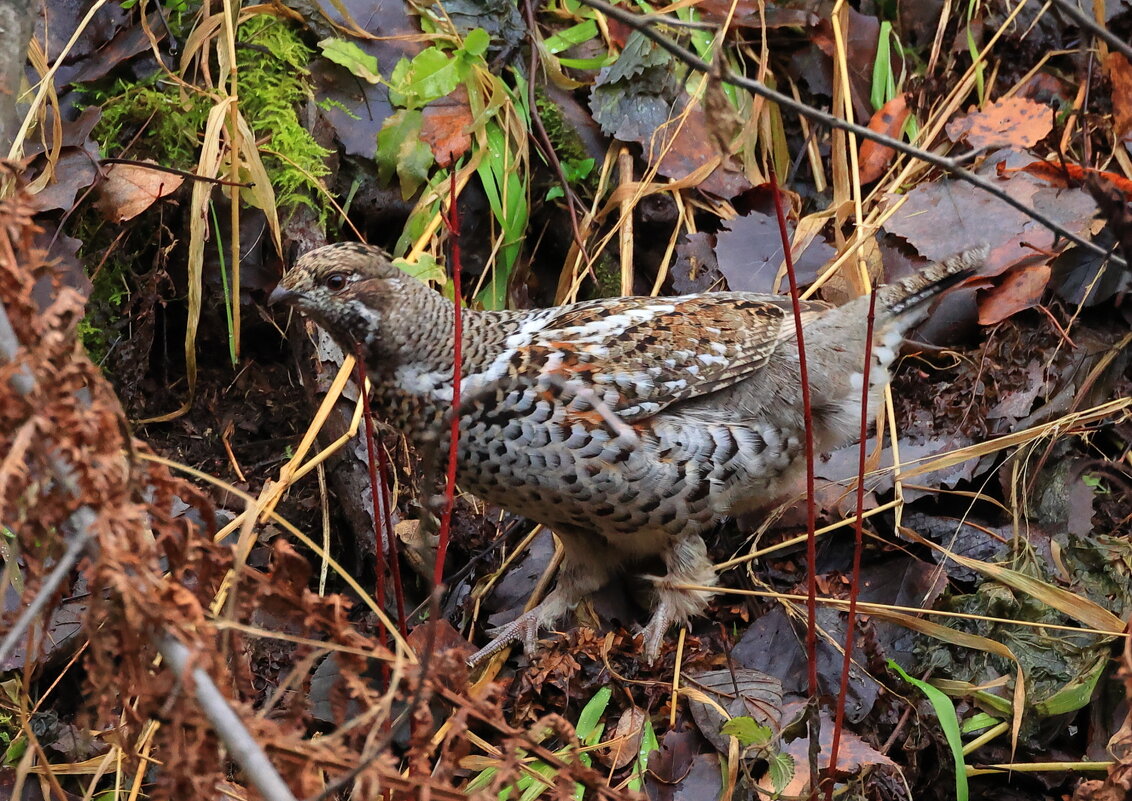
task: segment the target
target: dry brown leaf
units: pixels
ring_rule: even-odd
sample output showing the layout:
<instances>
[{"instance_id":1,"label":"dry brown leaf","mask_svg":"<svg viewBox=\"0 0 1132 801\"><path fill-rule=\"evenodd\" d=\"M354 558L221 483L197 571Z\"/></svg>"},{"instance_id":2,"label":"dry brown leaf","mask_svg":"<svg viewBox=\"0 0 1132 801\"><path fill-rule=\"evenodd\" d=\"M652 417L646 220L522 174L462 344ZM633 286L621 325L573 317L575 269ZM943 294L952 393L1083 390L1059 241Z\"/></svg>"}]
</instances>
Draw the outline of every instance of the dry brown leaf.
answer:
<instances>
[{"instance_id":1,"label":"dry brown leaf","mask_svg":"<svg viewBox=\"0 0 1132 801\"><path fill-rule=\"evenodd\" d=\"M992 325L1002 321L1018 312L1032 307L1039 302L1051 276L1051 268L1047 265L1017 267L1008 273L1004 281L979 300L979 322L983 325Z\"/></svg>"},{"instance_id":2,"label":"dry brown leaf","mask_svg":"<svg viewBox=\"0 0 1132 801\"><path fill-rule=\"evenodd\" d=\"M1029 147L1038 143L1051 132L1053 124L1053 114L1049 106L1031 100L1015 97L998 101L982 111L972 111L949 122L946 128L948 136L956 142L965 137L970 147L991 147L998 146Z\"/></svg>"},{"instance_id":3,"label":"dry brown leaf","mask_svg":"<svg viewBox=\"0 0 1132 801\"><path fill-rule=\"evenodd\" d=\"M602 763L618 771L637 758L647 716L640 708L634 706L624 711L620 717L614 730L596 754Z\"/></svg>"},{"instance_id":4,"label":"dry brown leaf","mask_svg":"<svg viewBox=\"0 0 1132 801\"><path fill-rule=\"evenodd\" d=\"M428 104L422 112L421 140L428 144L438 165L442 167L450 166L471 148L471 137L469 131L473 121L471 110L468 104L467 92L464 87L459 87L456 91L445 97Z\"/></svg>"},{"instance_id":5,"label":"dry brown leaf","mask_svg":"<svg viewBox=\"0 0 1132 801\"><path fill-rule=\"evenodd\" d=\"M1118 174L1084 167L1074 164L1059 164L1039 160L1022 167L1012 168L1001 162L996 165L996 175L1001 178L1020 171L1033 175L1054 186L1065 188L1075 187L1092 179L1100 179L1108 182L1124 194L1127 202L1132 202L1132 182Z\"/></svg>"},{"instance_id":6,"label":"dry brown leaf","mask_svg":"<svg viewBox=\"0 0 1132 801\"><path fill-rule=\"evenodd\" d=\"M1132 134L1132 65L1124 55L1112 50L1105 61L1105 68L1109 76L1112 86L1111 99L1114 122L1114 128L1118 138L1123 139Z\"/></svg>"},{"instance_id":7,"label":"dry brown leaf","mask_svg":"<svg viewBox=\"0 0 1132 801\"><path fill-rule=\"evenodd\" d=\"M898 139L910 113L904 94L899 94L883 105L871 118L868 126L870 130ZM896 153L892 148L870 140L865 140L860 147L859 160L860 183L870 183L880 178L888 167Z\"/></svg>"},{"instance_id":8,"label":"dry brown leaf","mask_svg":"<svg viewBox=\"0 0 1132 801\"><path fill-rule=\"evenodd\" d=\"M104 180L99 184L98 208L109 221L116 223L132 219L147 209L159 199L175 192L185 182L183 177L158 169L147 167L140 164L113 164L106 171Z\"/></svg>"}]
</instances>

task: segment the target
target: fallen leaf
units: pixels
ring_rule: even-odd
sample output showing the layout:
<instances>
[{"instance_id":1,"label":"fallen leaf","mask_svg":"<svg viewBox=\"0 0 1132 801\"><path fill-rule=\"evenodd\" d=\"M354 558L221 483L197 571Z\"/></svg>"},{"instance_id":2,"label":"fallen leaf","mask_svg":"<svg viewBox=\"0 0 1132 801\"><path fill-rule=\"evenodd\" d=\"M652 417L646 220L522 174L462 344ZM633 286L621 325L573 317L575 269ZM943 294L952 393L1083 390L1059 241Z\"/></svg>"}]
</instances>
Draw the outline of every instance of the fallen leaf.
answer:
<instances>
[{"instance_id":1,"label":"fallen leaf","mask_svg":"<svg viewBox=\"0 0 1132 801\"><path fill-rule=\"evenodd\" d=\"M1053 124L1053 115L1049 106L1026 99L1016 97L1000 100L981 111L973 111L950 121L946 127L947 135L955 142L965 138L971 147L991 147L998 146L1029 147L1038 143L1051 132Z\"/></svg>"},{"instance_id":2,"label":"fallen leaf","mask_svg":"<svg viewBox=\"0 0 1132 801\"><path fill-rule=\"evenodd\" d=\"M696 183L698 188L719 197L731 198L751 188L751 184L734 158L719 146L713 125L701 104L693 102L676 76L677 71L671 56L638 33L630 36L617 61L601 70L591 92L590 102L593 118L606 134L624 142L633 142L642 145L645 160L661 174L676 181L685 179L714 163L716 167Z\"/></svg>"},{"instance_id":3,"label":"fallen leaf","mask_svg":"<svg viewBox=\"0 0 1132 801\"><path fill-rule=\"evenodd\" d=\"M184 182L184 177L138 164L114 164L107 169L104 180L98 185L99 197L96 205L110 222L122 222L136 217L158 200L176 191Z\"/></svg>"},{"instance_id":4,"label":"fallen leaf","mask_svg":"<svg viewBox=\"0 0 1132 801\"><path fill-rule=\"evenodd\" d=\"M469 131L473 121L465 87L459 86L456 91L445 97L429 103L422 111L422 124L419 136L431 149L437 164L441 167L449 167L471 147L471 137Z\"/></svg>"},{"instance_id":5,"label":"fallen leaf","mask_svg":"<svg viewBox=\"0 0 1132 801\"><path fill-rule=\"evenodd\" d=\"M1002 321L1018 312L1032 307L1038 303L1048 283L1051 273L1049 265L1015 267L1006 277L1004 281L981 299L979 305L979 322L984 325L992 325Z\"/></svg>"},{"instance_id":6,"label":"fallen leaf","mask_svg":"<svg viewBox=\"0 0 1132 801\"><path fill-rule=\"evenodd\" d=\"M851 7L847 7L846 28L841 35L843 44L839 45L833 31L833 22L824 16L811 32L811 41L827 58L824 68L828 73L832 73L832 62L834 58L840 59L839 51L844 47L845 55L844 61L850 88L850 92L855 119L862 120L869 118L873 110L870 99L877 56L881 24L877 17L859 12ZM894 74L899 74L899 66L890 64L888 68Z\"/></svg>"},{"instance_id":7,"label":"fallen leaf","mask_svg":"<svg viewBox=\"0 0 1132 801\"><path fill-rule=\"evenodd\" d=\"M895 763L888 757L878 751L853 732L844 728L841 732L836 765L837 775L844 776L856 774L867 766L884 766L895 768ZM770 776L763 777L758 783L765 791L778 790L782 797L798 797L806 795L809 789L809 771L803 768L798 770L789 784L784 788L774 788L770 786ZM824 710L821 717L817 763L820 772L829 769L832 750L832 738L833 722ZM804 766L808 764L810 747L809 736L801 736L783 744L782 752L793 758L795 765ZM783 706L782 722L798 717L802 706L801 702L792 702Z\"/></svg>"},{"instance_id":8,"label":"fallen leaf","mask_svg":"<svg viewBox=\"0 0 1132 801\"><path fill-rule=\"evenodd\" d=\"M1052 185L1064 188L1074 187L1085 182L1091 177L1099 178L1109 182L1124 193L1126 201L1132 203L1132 181L1118 174L1084 167L1069 163L1060 164L1038 160L1024 166L1012 168L1006 166L1005 162L999 162L996 168L996 175L1001 178L1013 173L1023 171L1041 179Z\"/></svg>"},{"instance_id":9,"label":"fallen leaf","mask_svg":"<svg viewBox=\"0 0 1132 801\"><path fill-rule=\"evenodd\" d=\"M899 138L910 111L907 107L905 94L898 94L882 106L871 118L868 126L870 130L887 135L892 138ZM891 147L866 139L860 147L859 160L860 183L870 183L880 178L888 167L895 153Z\"/></svg>"},{"instance_id":10,"label":"fallen leaf","mask_svg":"<svg viewBox=\"0 0 1132 801\"><path fill-rule=\"evenodd\" d=\"M1132 133L1132 65L1122 53L1111 51L1105 62L1105 69L1109 76L1112 86L1111 102L1113 111L1114 128L1118 138L1123 140Z\"/></svg>"},{"instance_id":11,"label":"fallen leaf","mask_svg":"<svg viewBox=\"0 0 1132 801\"><path fill-rule=\"evenodd\" d=\"M623 768L638 757L647 717L643 710L634 706L625 710L620 717L613 732L604 737L601 749L597 751L597 756L602 763L617 770Z\"/></svg>"},{"instance_id":12,"label":"fallen leaf","mask_svg":"<svg viewBox=\"0 0 1132 801\"><path fill-rule=\"evenodd\" d=\"M689 695L689 708L698 728L708 741L722 754L728 754L730 738L720 730L728 719L740 716L751 716L759 725L771 725L777 720L783 704L783 687L779 679L760 671L743 668L706 671L692 676L689 687L700 691ZM719 709L726 710L726 716Z\"/></svg>"},{"instance_id":13,"label":"fallen leaf","mask_svg":"<svg viewBox=\"0 0 1132 801\"><path fill-rule=\"evenodd\" d=\"M1026 215L989 194L951 180L941 180L917 186L909 193L907 199L885 224L886 231L906 239L922 256L938 262L966 248L986 244L990 252L983 275L993 277L1001 274L1014 265L1031 262L1035 252L1059 251L1063 246L1052 232ZM998 186L1012 198L1033 208L1078 235L1092 237L1096 234L1097 208L1095 201L1080 187L1056 189L1023 172L1017 172ZM993 175L1002 156L992 158L976 172L984 176ZM1020 166L1027 157L1020 153L1002 154Z\"/></svg>"}]
</instances>

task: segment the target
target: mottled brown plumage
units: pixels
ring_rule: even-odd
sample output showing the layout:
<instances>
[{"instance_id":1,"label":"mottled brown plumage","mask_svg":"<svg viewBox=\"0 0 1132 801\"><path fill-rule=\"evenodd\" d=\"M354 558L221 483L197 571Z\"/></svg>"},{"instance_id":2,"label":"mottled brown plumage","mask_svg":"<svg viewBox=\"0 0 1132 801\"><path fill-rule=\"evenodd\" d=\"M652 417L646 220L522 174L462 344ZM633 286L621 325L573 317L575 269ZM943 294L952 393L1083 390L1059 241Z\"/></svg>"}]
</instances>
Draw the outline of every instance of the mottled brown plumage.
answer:
<instances>
[{"instance_id":1,"label":"mottled brown plumage","mask_svg":"<svg viewBox=\"0 0 1132 801\"><path fill-rule=\"evenodd\" d=\"M794 324L788 298L725 291L673 298L612 298L526 312L464 312L458 485L486 500L551 527L566 549L556 588L540 605L505 628L473 659L479 659L518 639L532 650L540 627L554 623L584 597L644 559L662 559L668 574L652 578L656 601L643 643L647 658L656 658L668 627L702 611L711 593L679 589L682 584L714 586L717 578L699 533L721 518L764 506L792 488L803 463L804 422ZM360 345L373 382L375 411L419 445L439 435L452 398L453 307L450 301L398 270L380 250L358 243L324 246L303 256L272 294L272 300L294 304L351 352ZM868 300L862 297L836 309L820 303L802 304L817 452L824 452L852 440L859 427ZM878 290L870 385L883 386L904 333L926 314L927 301L977 268L984 253L972 251Z\"/></svg>"}]
</instances>

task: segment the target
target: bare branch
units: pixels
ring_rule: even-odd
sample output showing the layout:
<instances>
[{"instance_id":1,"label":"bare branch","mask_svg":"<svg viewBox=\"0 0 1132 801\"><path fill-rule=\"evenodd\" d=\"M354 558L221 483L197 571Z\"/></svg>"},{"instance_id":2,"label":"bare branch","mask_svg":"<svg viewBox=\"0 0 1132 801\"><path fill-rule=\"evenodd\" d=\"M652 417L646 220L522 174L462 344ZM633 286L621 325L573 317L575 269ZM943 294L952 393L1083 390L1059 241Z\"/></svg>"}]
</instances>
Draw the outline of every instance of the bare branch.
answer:
<instances>
[{"instance_id":1,"label":"bare branch","mask_svg":"<svg viewBox=\"0 0 1132 801\"><path fill-rule=\"evenodd\" d=\"M274 767L263 750L228 703L206 671L200 667L192 667L190 649L169 634L154 638L158 649L173 670L182 675L188 672L191 677L194 693L205 715L255 788L269 801L296 801L295 797Z\"/></svg>"}]
</instances>

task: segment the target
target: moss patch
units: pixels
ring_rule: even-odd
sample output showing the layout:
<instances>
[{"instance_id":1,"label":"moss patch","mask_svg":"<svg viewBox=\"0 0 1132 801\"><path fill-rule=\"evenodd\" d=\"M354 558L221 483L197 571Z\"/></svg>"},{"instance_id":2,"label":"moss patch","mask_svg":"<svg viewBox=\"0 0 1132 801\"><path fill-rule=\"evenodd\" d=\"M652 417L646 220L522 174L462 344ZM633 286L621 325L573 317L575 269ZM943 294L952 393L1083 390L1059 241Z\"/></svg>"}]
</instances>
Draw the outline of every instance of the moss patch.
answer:
<instances>
[{"instance_id":1,"label":"moss patch","mask_svg":"<svg viewBox=\"0 0 1132 801\"><path fill-rule=\"evenodd\" d=\"M307 66L314 53L288 24L267 13L253 17L239 27L237 55L240 109L258 139L280 156L264 153L264 163L273 180L278 204L282 210L302 204L318 210L323 223L327 212L320 201L319 179L329 173L324 161L331 153L319 145L299 121L298 109L311 95ZM102 118L93 134L107 156L121 144L138 137L130 156L152 159L169 166L190 170L196 163L202 133L214 100L206 94L174 90L159 84L163 73L135 83L120 80L108 90L91 92L92 104L102 106Z\"/></svg>"}]
</instances>

